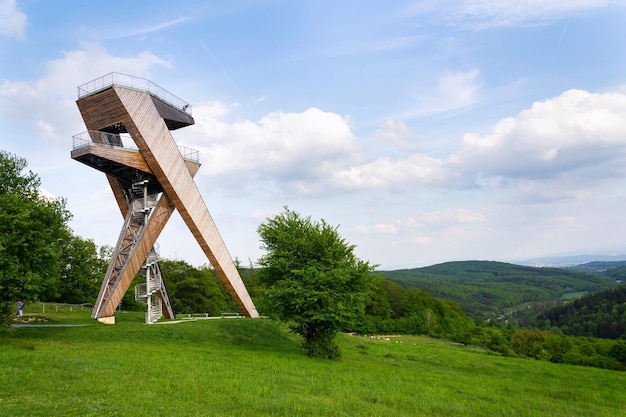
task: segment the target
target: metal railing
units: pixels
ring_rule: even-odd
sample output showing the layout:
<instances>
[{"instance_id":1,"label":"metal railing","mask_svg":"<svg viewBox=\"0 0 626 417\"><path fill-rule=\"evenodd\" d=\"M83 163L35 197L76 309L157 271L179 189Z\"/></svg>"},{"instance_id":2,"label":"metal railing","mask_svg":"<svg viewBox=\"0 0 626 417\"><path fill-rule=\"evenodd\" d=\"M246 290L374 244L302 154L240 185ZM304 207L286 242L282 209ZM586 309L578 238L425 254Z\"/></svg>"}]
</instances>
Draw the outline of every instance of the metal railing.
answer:
<instances>
[{"instance_id":1,"label":"metal railing","mask_svg":"<svg viewBox=\"0 0 626 417\"><path fill-rule=\"evenodd\" d=\"M178 146L178 148L183 158L184 159L193 162L199 163L199 151L194 149L189 148L184 146Z\"/></svg>"},{"instance_id":2,"label":"metal railing","mask_svg":"<svg viewBox=\"0 0 626 417\"><path fill-rule=\"evenodd\" d=\"M72 137L73 141L73 150L92 145L116 148L114 147L122 148L126 150L139 151L132 138L129 134L115 134L98 131L85 131ZM199 151L183 146L178 146L179 151L184 160L192 162L199 163Z\"/></svg>"},{"instance_id":3,"label":"metal railing","mask_svg":"<svg viewBox=\"0 0 626 417\"><path fill-rule=\"evenodd\" d=\"M129 134L115 134L98 131L86 131L73 136L73 149L76 149L94 144L101 146L116 147L122 147L129 150L138 150L134 142Z\"/></svg>"},{"instance_id":4,"label":"metal railing","mask_svg":"<svg viewBox=\"0 0 626 417\"><path fill-rule=\"evenodd\" d=\"M134 89L147 92L155 96L190 115L192 114L192 106L188 103L149 80L144 78L138 77L116 72L113 72L106 75L78 86L78 98L89 95L115 85Z\"/></svg>"}]
</instances>

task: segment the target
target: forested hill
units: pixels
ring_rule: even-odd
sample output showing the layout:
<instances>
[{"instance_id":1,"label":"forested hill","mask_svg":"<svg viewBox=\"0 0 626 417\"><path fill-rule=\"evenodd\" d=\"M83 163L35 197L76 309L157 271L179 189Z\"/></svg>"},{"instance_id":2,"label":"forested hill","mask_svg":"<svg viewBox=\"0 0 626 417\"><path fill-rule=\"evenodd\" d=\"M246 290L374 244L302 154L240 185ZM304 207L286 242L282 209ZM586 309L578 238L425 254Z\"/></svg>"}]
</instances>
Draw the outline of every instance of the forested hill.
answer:
<instances>
[{"instance_id":1,"label":"forested hill","mask_svg":"<svg viewBox=\"0 0 626 417\"><path fill-rule=\"evenodd\" d=\"M626 336L626 285L621 285L616 288L604 290L596 293L587 295L579 299L543 312L538 316L538 320L547 320L551 326L560 327L564 334L575 336L588 336L615 339Z\"/></svg>"},{"instance_id":2,"label":"forested hill","mask_svg":"<svg viewBox=\"0 0 626 417\"><path fill-rule=\"evenodd\" d=\"M539 268L492 261L459 261L444 263L428 267L381 272L384 278L407 287L422 288L434 296L448 299L457 302L467 314L474 318L494 317L506 310L524 303L558 299L568 294L595 291L616 286L615 279L603 275L586 273L572 270L553 268Z\"/></svg>"},{"instance_id":3,"label":"forested hill","mask_svg":"<svg viewBox=\"0 0 626 417\"><path fill-rule=\"evenodd\" d=\"M575 271L597 273L619 280L626 280L626 261L596 261L570 267L567 269L577 270Z\"/></svg>"}]
</instances>

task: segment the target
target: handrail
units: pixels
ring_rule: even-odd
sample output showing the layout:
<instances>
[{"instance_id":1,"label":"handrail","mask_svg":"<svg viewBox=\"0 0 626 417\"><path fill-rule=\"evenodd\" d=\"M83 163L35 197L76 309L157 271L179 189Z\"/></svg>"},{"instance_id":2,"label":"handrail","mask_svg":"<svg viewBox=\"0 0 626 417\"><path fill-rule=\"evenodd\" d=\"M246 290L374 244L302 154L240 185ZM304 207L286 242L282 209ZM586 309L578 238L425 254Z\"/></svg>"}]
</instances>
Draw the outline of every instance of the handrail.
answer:
<instances>
[{"instance_id":1,"label":"handrail","mask_svg":"<svg viewBox=\"0 0 626 417\"><path fill-rule=\"evenodd\" d=\"M116 134L99 131L86 131L79 134L72 136L73 140L73 150L87 146L95 145L98 146L112 148L120 148L126 150L139 151L135 143L129 134ZM183 159L192 162L199 163L199 151L183 146L177 146Z\"/></svg>"},{"instance_id":2,"label":"handrail","mask_svg":"<svg viewBox=\"0 0 626 417\"><path fill-rule=\"evenodd\" d=\"M127 87L138 90L147 92L159 98L191 116L192 112L192 106L186 102L149 80L144 78L138 77L116 72L113 72L78 86L78 98L80 98L97 92L112 86L118 86Z\"/></svg>"}]
</instances>

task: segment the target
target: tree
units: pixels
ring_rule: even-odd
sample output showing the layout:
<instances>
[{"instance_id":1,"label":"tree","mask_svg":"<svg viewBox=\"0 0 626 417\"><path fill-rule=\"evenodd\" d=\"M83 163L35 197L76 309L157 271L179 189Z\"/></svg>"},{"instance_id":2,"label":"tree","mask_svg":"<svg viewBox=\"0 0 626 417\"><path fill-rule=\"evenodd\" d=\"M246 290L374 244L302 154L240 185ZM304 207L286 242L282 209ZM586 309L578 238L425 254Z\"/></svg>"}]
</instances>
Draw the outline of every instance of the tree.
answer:
<instances>
[{"instance_id":1,"label":"tree","mask_svg":"<svg viewBox=\"0 0 626 417\"><path fill-rule=\"evenodd\" d=\"M303 337L303 347L309 356L333 359L339 357L339 350L334 338L339 331L344 330L363 314L370 273L375 267L359 259L354 253L355 246L347 243L339 234L336 227L332 227L324 221L315 222L309 217L305 218L286 208L284 212L269 219L257 229L266 253L258 262L262 267L259 278L268 288L266 294L267 306L274 317L289 324L291 330Z\"/></svg>"},{"instance_id":2,"label":"tree","mask_svg":"<svg viewBox=\"0 0 626 417\"><path fill-rule=\"evenodd\" d=\"M102 278L106 273L108 262L99 256L95 243L91 240L86 240L74 235L69 235L63 246L64 248L60 256L61 272L60 281L56 300L60 302L71 303L92 303L97 297Z\"/></svg>"},{"instance_id":3,"label":"tree","mask_svg":"<svg viewBox=\"0 0 626 417\"><path fill-rule=\"evenodd\" d=\"M173 309L177 314L198 313L209 313L212 317L228 311L235 311L237 308L224 286L213 269L205 267L201 268L196 268L184 261L176 261L164 259L159 263Z\"/></svg>"},{"instance_id":4,"label":"tree","mask_svg":"<svg viewBox=\"0 0 626 417\"><path fill-rule=\"evenodd\" d=\"M62 243L70 233L67 223L70 218L63 199L48 199L41 196L39 192L40 179L32 171L23 172L27 165L27 160L0 150L0 307L6 323L7 314L12 311L11 305L19 299L28 300L56 296L61 269L59 259L62 248Z\"/></svg>"}]
</instances>

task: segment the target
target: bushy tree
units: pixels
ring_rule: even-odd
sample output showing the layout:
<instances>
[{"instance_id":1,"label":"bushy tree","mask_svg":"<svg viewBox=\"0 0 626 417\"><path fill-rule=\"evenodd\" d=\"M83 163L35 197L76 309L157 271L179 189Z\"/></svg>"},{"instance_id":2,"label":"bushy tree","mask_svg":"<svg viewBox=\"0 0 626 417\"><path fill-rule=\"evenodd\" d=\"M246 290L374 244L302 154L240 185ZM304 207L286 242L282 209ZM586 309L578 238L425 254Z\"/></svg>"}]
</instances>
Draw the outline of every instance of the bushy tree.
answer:
<instances>
[{"instance_id":1,"label":"bushy tree","mask_svg":"<svg viewBox=\"0 0 626 417\"><path fill-rule=\"evenodd\" d=\"M219 315L223 312L236 311L237 308L228 292L217 276L214 270L206 267L202 268L196 268L183 261L174 261L165 259L160 261L161 272L165 281L168 294L174 310L177 314L194 313L208 313L213 316Z\"/></svg>"},{"instance_id":2,"label":"bushy tree","mask_svg":"<svg viewBox=\"0 0 626 417\"><path fill-rule=\"evenodd\" d=\"M257 229L266 253L258 262L263 268L259 273L260 280L267 285L266 302L272 316L287 323L293 331L303 337L303 347L309 356L333 359L340 355L335 339L336 333L345 329L363 314L368 283L373 266L357 257L354 252L355 246L347 243L339 234L336 227L331 226L323 220L318 223L285 208L285 211L268 220Z\"/></svg>"},{"instance_id":3,"label":"bushy tree","mask_svg":"<svg viewBox=\"0 0 626 417\"><path fill-rule=\"evenodd\" d=\"M5 312L10 311L7 306L19 299L30 300L41 298L52 298L57 295L59 279L61 275L61 264L59 260L63 243L71 233L67 225L70 218L63 199L48 199L41 196L39 192L40 181L36 174L24 171L27 165L27 160L0 150L0 302L4 305L1 310Z\"/></svg>"},{"instance_id":4,"label":"bushy tree","mask_svg":"<svg viewBox=\"0 0 626 417\"><path fill-rule=\"evenodd\" d=\"M87 240L77 236L70 235L64 243L60 256L61 274L56 301L67 303L93 303L97 297L101 282L107 270L108 262L99 256L95 243L91 240Z\"/></svg>"}]
</instances>

